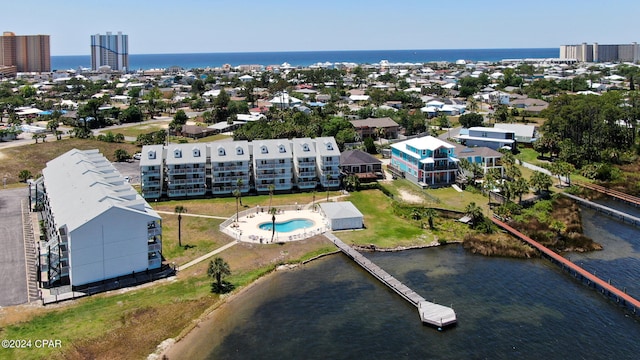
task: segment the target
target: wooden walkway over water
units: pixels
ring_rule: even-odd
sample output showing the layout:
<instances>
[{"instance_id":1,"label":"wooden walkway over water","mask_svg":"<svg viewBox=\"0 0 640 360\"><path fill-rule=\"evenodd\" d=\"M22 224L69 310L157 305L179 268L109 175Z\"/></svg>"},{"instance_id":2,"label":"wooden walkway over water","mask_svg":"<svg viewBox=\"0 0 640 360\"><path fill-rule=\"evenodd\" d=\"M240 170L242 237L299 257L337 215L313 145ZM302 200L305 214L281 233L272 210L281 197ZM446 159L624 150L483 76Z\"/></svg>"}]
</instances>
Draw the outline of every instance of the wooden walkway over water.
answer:
<instances>
[{"instance_id":1,"label":"wooden walkway over water","mask_svg":"<svg viewBox=\"0 0 640 360\"><path fill-rule=\"evenodd\" d=\"M588 189L610 196L616 199L621 200L630 204L637 207L640 207L640 198L615 190L609 189L605 187L593 184L585 183L574 181L573 184Z\"/></svg>"},{"instance_id":2,"label":"wooden walkway over water","mask_svg":"<svg viewBox=\"0 0 640 360\"><path fill-rule=\"evenodd\" d=\"M630 308L635 315L640 308L640 302L626 293L622 291L585 270L577 265L537 242L498 219L491 218L494 223L537 249L553 261L561 265L563 269L566 269L574 274L574 276L586 279L588 286L592 285L602 293Z\"/></svg>"},{"instance_id":3,"label":"wooden walkway over water","mask_svg":"<svg viewBox=\"0 0 640 360\"><path fill-rule=\"evenodd\" d=\"M323 235L330 240L345 254L352 259L364 269L417 308L422 322L431 325L441 328L455 324L457 320L455 312L451 308L447 307L427 301L422 297L406 286L358 252L343 242L333 234L329 233Z\"/></svg>"},{"instance_id":4,"label":"wooden walkway over water","mask_svg":"<svg viewBox=\"0 0 640 360\"><path fill-rule=\"evenodd\" d=\"M640 226L640 218L631 215L621 211L599 204L590 201L574 195L568 194L563 192L562 195L570 198L580 203L584 206L594 209L597 211L604 213L613 217L619 219L624 222L629 223L636 226Z\"/></svg>"}]
</instances>

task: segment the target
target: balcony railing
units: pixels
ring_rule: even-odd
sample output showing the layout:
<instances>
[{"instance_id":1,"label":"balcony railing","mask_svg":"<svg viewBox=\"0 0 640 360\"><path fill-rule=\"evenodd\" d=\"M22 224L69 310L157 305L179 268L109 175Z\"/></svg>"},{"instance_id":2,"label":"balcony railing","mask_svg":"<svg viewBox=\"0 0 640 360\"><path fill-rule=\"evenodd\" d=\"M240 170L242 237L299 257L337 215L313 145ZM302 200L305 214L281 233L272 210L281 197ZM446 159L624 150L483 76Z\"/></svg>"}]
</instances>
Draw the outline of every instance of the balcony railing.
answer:
<instances>
[{"instance_id":1,"label":"balcony railing","mask_svg":"<svg viewBox=\"0 0 640 360\"><path fill-rule=\"evenodd\" d=\"M303 181L297 183L298 188L302 189L315 188L317 185L317 181Z\"/></svg>"},{"instance_id":2,"label":"balcony railing","mask_svg":"<svg viewBox=\"0 0 640 360\"><path fill-rule=\"evenodd\" d=\"M205 169L206 168L203 167L199 168L179 168L181 169L169 168L168 171L169 175L176 174L181 174L200 173L204 175L205 173Z\"/></svg>"},{"instance_id":3,"label":"balcony railing","mask_svg":"<svg viewBox=\"0 0 640 360\"><path fill-rule=\"evenodd\" d=\"M204 184L206 179L202 178L192 178L190 179L173 179L168 182L169 185L176 185L195 184Z\"/></svg>"},{"instance_id":4,"label":"balcony railing","mask_svg":"<svg viewBox=\"0 0 640 360\"><path fill-rule=\"evenodd\" d=\"M248 165L236 166L214 166L213 169L214 172L219 171L219 172L228 171L243 171L248 172L249 170L249 165L247 164Z\"/></svg>"},{"instance_id":5,"label":"balcony railing","mask_svg":"<svg viewBox=\"0 0 640 360\"><path fill-rule=\"evenodd\" d=\"M142 176L159 176L161 172L159 171L161 170L143 170L141 173Z\"/></svg>"},{"instance_id":6,"label":"balcony railing","mask_svg":"<svg viewBox=\"0 0 640 360\"><path fill-rule=\"evenodd\" d=\"M160 181L144 181L143 179L142 186L143 187L147 187L160 186Z\"/></svg>"},{"instance_id":7,"label":"balcony railing","mask_svg":"<svg viewBox=\"0 0 640 360\"><path fill-rule=\"evenodd\" d=\"M438 152L434 152L433 157L436 158L445 158L449 157L449 154L447 153Z\"/></svg>"},{"instance_id":8,"label":"balcony railing","mask_svg":"<svg viewBox=\"0 0 640 360\"><path fill-rule=\"evenodd\" d=\"M145 199L154 198L159 198L161 194L161 192L159 191L144 191L143 189L142 194L142 195Z\"/></svg>"}]
</instances>

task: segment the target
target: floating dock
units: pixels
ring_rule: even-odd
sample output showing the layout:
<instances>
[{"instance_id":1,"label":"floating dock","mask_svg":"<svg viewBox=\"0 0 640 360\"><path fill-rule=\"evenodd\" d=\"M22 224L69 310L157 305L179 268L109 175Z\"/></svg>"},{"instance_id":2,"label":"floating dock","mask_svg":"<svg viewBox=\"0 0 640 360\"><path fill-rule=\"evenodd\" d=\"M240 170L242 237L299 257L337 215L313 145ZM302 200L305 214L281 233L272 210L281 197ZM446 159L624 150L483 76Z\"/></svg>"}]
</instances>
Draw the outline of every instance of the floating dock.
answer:
<instances>
[{"instance_id":1,"label":"floating dock","mask_svg":"<svg viewBox=\"0 0 640 360\"><path fill-rule=\"evenodd\" d=\"M456 324L457 320L455 312L452 308L447 307L427 301L423 297L419 295L358 252L343 242L333 234L329 233L323 235L330 240L345 254L352 259L364 269L406 300L417 307L422 323L441 328Z\"/></svg>"}]
</instances>

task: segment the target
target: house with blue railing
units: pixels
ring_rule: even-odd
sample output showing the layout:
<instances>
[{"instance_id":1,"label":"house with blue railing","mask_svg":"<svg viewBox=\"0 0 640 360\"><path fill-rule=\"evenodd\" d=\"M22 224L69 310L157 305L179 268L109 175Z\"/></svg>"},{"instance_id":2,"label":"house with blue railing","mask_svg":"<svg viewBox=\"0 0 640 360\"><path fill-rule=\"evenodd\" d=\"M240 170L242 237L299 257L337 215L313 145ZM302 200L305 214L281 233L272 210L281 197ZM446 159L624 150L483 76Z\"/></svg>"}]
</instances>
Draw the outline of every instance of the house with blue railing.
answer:
<instances>
[{"instance_id":1,"label":"house with blue railing","mask_svg":"<svg viewBox=\"0 0 640 360\"><path fill-rule=\"evenodd\" d=\"M397 177L403 177L422 187L433 186L442 186L451 184L455 182L458 169L458 160L455 154L455 146L447 142L431 136L425 136L404 141L391 145L392 151L390 164L387 168Z\"/></svg>"}]
</instances>

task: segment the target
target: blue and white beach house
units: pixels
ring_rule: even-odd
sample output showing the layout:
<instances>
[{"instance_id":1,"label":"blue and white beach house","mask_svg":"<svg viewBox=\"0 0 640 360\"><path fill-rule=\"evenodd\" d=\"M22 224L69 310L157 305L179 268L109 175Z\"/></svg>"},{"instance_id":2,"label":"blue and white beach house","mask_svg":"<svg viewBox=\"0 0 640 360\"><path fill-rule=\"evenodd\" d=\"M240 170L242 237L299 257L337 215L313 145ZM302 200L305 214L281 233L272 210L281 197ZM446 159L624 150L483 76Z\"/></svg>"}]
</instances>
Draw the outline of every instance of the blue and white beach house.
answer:
<instances>
[{"instance_id":1,"label":"blue and white beach house","mask_svg":"<svg viewBox=\"0 0 640 360\"><path fill-rule=\"evenodd\" d=\"M405 178L422 187L433 186L442 186L451 184L455 182L458 169L458 164L459 160L455 157L455 146L437 138L431 136L427 136L408 140L391 145L392 151L389 169L394 175Z\"/></svg>"}]
</instances>

